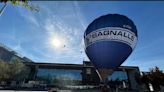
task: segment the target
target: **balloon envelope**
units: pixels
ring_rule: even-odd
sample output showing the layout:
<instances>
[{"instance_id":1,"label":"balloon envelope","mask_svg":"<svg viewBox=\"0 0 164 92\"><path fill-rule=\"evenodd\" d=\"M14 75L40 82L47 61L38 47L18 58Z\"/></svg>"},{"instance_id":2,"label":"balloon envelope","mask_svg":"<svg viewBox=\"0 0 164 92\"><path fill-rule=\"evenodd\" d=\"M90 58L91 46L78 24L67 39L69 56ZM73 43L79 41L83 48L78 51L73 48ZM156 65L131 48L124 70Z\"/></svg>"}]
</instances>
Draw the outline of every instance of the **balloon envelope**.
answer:
<instances>
[{"instance_id":1,"label":"balloon envelope","mask_svg":"<svg viewBox=\"0 0 164 92\"><path fill-rule=\"evenodd\" d=\"M100 69L114 69L121 65L128 57L130 55L134 48L136 44L137 40L137 30L135 25L132 20L125 16L117 14L109 14L100 17L94 20L87 28L84 34L85 51L88 57L93 64L94 64L95 68Z\"/></svg>"}]
</instances>

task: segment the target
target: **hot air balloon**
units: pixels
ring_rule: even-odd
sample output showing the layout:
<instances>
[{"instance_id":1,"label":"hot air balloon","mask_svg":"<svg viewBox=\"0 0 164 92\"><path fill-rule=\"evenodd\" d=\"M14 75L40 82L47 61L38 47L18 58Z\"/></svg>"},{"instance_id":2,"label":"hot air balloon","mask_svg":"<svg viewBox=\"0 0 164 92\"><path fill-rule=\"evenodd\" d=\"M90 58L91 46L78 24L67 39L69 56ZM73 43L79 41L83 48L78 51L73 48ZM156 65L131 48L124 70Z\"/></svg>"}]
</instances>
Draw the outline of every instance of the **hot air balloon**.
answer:
<instances>
[{"instance_id":1,"label":"hot air balloon","mask_svg":"<svg viewBox=\"0 0 164 92\"><path fill-rule=\"evenodd\" d=\"M123 15L117 14L107 14L96 19L88 26L84 34L85 51L88 57L94 66L98 71L99 76L102 81L106 81L105 80L111 73L112 75L113 70L120 66L128 57L132 52L134 49L136 45L137 39L137 30L135 25L132 20L127 17Z\"/></svg>"}]
</instances>

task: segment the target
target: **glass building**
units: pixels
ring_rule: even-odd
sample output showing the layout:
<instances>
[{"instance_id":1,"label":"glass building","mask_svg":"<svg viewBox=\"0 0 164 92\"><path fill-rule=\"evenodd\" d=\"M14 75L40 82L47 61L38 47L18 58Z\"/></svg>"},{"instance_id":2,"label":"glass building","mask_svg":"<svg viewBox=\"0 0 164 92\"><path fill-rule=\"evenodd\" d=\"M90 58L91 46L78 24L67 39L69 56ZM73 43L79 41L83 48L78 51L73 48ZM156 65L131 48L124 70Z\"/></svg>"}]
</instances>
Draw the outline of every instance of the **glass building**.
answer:
<instances>
[{"instance_id":1,"label":"glass building","mask_svg":"<svg viewBox=\"0 0 164 92\"><path fill-rule=\"evenodd\" d=\"M28 76L25 80L26 83L31 83L35 85L51 85L63 87L68 85L72 86L85 85L90 85L97 86L100 84L100 80L98 75L93 65L88 61L84 61L83 64L69 64L51 63L44 63L34 62L31 60L25 57L22 57L15 52L1 45L0 46L0 60L3 60L9 62L13 59L19 59L30 69L27 71L30 71ZM138 67L130 66L120 66L115 70L111 76L108 76L108 85L112 88L118 87L119 88L126 89L139 90L141 87L140 76L140 72Z\"/></svg>"},{"instance_id":2,"label":"glass building","mask_svg":"<svg viewBox=\"0 0 164 92\"><path fill-rule=\"evenodd\" d=\"M90 62L84 61L83 64L66 64L48 63L42 63L26 62L25 64L30 67L31 67L31 78L28 79L37 81L41 84L53 85L62 87L69 86L67 85L73 86L90 85L97 86L100 84L100 80L96 71L92 64ZM119 68L115 70L111 76L108 76L108 85L112 88L118 87L124 89L133 89L135 90L140 89L140 79L139 81L140 73L138 67L126 66L120 66Z\"/></svg>"}]
</instances>

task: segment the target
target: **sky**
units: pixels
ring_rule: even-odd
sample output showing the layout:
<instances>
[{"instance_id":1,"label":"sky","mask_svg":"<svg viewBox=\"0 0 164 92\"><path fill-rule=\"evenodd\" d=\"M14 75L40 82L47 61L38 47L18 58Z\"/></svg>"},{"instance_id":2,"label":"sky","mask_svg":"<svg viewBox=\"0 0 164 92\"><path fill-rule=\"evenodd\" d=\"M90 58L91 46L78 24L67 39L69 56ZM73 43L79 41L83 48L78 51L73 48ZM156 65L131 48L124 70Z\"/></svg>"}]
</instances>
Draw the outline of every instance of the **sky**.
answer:
<instances>
[{"instance_id":1,"label":"sky","mask_svg":"<svg viewBox=\"0 0 164 92\"><path fill-rule=\"evenodd\" d=\"M32 4L39 7L39 12L35 12L27 10L27 9L20 6L14 6L8 3L6 8L3 13L0 17L0 43L3 44L12 49L21 55L27 57L36 62L59 63L65 63L82 64L84 60L88 60L88 59L84 51L84 47L83 36L86 29L89 24L95 19L103 15L108 14L113 14L115 13L124 15L132 19L136 26L138 31L138 41L136 46L133 52L128 58L122 65L127 66L139 66L140 71L148 71L151 67L157 66L164 71L164 2L160 1L157 2L153 1L145 2L147 1L125 1L123 2L119 1L113 2L115 1L93 1L95 2L87 1L33 1ZM3 3L0 3L0 9L3 5Z\"/></svg>"}]
</instances>

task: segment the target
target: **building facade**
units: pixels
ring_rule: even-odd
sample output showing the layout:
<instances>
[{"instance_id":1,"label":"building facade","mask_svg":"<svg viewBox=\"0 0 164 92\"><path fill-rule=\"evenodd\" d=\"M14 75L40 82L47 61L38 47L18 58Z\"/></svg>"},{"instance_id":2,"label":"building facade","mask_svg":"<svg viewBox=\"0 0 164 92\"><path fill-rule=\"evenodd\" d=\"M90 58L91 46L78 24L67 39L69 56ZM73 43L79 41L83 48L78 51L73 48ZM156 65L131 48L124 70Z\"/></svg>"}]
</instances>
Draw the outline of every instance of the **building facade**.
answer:
<instances>
[{"instance_id":1,"label":"building facade","mask_svg":"<svg viewBox=\"0 0 164 92\"><path fill-rule=\"evenodd\" d=\"M25 65L29 67L30 70L28 78L24 79L26 80L25 83L29 83L33 82L33 84L42 85L52 85L58 87L72 86L85 85L99 86L100 82L100 80L95 68L94 67L91 62L87 61L83 61L83 64L69 64L51 63L44 63L34 62L31 60L25 57L22 57L15 52L11 50L7 49L2 46L0 46L0 59L9 62L15 58L20 59ZM138 67L132 66L121 66L114 70L113 74L110 76L108 76L108 83L107 83L110 87L111 88L116 88L116 87L124 89L139 90L141 87L140 76L140 72Z\"/></svg>"},{"instance_id":2,"label":"building facade","mask_svg":"<svg viewBox=\"0 0 164 92\"><path fill-rule=\"evenodd\" d=\"M78 85L93 85L95 86L100 84L100 80L97 73L95 68L93 66L89 61L84 61L83 64L68 64L50 63L41 63L29 62L25 62L26 65L30 67L31 67L32 70L30 76L31 74L30 80L40 81L40 83L53 85L57 86L61 86L63 87L69 85L73 86ZM115 88L116 86L120 88L125 89L139 90L141 86L140 83L140 72L138 67L128 66L121 66L115 70L111 76L108 76L108 85L111 87Z\"/></svg>"},{"instance_id":3,"label":"building facade","mask_svg":"<svg viewBox=\"0 0 164 92\"><path fill-rule=\"evenodd\" d=\"M19 60L23 62L34 62L28 58L21 55L14 51L8 47L4 46L6 45L0 44L0 60L7 62L9 62L15 59Z\"/></svg>"}]
</instances>

